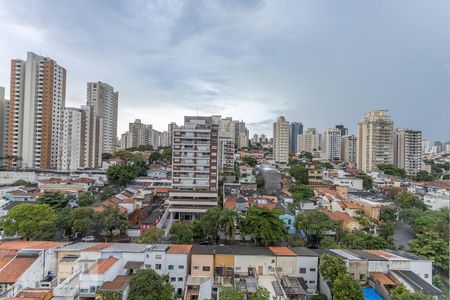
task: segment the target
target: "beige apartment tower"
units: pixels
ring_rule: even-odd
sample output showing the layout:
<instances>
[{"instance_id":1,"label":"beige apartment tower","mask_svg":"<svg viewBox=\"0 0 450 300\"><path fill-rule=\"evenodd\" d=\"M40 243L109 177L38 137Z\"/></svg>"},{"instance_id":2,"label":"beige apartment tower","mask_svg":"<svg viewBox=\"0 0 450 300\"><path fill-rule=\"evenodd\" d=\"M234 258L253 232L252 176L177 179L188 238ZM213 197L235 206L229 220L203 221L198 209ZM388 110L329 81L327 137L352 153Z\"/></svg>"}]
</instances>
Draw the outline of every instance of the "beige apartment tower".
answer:
<instances>
[{"instance_id":1,"label":"beige apartment tower","mask_svg":"<svg viewBox=\"0 0 450 300\"><path fill-rule=\"evenodd\" d=\"M394 158L393 138L394 130L394 123L390 116L388 115L386 110L378 110L367 113L364 117L358 124L357 151L357 166L360 171L367 172L376 171L379 164L394 164Z\"/></svg>"},{"instance_id":2,"label":"beige apartment tower","mask_svg":"<svg viewBox=\"0 0 450 300\"><path fill-rule=\"evenodd\" d=\"M395 160L397 167L405 170L408 175L415 175L421 170L422 160L422 132L420 131L408 129L397 129L395 141L396 141L395 148Z\"/></svg>"},{"instance_id":3,"label":"beige apartment tower","mask_svg":"<svg viewBox=\"0 0 450 300\"><path fill-rule=\"evenodd\" d=\"M289 140L290 124L286 120L284 116L280 116L274 124L273 122L273 154L275 162L280 163L287 164L289 160Z\"/></svg>"}]
</instances>

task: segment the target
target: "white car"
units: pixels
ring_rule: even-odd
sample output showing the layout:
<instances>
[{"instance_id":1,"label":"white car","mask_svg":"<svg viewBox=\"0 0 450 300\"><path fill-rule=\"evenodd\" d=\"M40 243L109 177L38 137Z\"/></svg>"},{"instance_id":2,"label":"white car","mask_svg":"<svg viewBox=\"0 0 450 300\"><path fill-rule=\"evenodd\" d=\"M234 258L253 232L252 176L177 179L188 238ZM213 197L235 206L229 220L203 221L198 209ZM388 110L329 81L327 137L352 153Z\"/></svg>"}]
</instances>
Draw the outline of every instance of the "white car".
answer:
<instances>
[{"instance_id":1,"label":"white car","mask_svg":"<svg viewBox=\"0 0 450 300\"><path fill-rule=\"evenodd\" d=\"M87 242L91 242L95 241L95 237L93 236L86 236L82 238L82 241Z\"/></svg>"}]
</instances>

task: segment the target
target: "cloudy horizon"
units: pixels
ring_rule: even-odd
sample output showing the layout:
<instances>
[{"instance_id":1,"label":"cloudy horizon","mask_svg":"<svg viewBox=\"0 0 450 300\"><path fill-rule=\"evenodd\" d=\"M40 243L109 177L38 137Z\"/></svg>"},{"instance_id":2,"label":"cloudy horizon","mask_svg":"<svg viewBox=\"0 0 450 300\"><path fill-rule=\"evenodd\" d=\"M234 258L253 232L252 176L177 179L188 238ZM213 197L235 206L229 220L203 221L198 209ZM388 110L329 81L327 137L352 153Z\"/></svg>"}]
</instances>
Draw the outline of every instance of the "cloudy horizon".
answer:
<instances>
[{"instance_id":1,"label":"cloudy horizon","mask_svg":"<svg viewBox=\"0 0 450 300\"><path fill-rule=\"evenodd\" d=\"M315 127L321 130L343 124L354 133L357 123L367 111L385 108L393 118L396 127L422 130L426 139L446 141L450 139L450 2L443 1L398 1L385 0L373 2L350 0L345 2L312 0L296 1L225 0L221 1L87 1L12 1L0 0L0 34L3 42L0 48L0 84L9 92L10 60L14 58L26 58L27 51L50 57L67 69L66 105L78 107L86 102L86 81L102 81L111 84L119 93L119 118L118 135L126 131L129 123L138 118L162 131L173 121L181 125L184 115L227 115L247 123L251 134L263 132L271 137L272 124L279 115L285 115L290 122L302 122L305 128Z\"/></svg>"}]
</instances>

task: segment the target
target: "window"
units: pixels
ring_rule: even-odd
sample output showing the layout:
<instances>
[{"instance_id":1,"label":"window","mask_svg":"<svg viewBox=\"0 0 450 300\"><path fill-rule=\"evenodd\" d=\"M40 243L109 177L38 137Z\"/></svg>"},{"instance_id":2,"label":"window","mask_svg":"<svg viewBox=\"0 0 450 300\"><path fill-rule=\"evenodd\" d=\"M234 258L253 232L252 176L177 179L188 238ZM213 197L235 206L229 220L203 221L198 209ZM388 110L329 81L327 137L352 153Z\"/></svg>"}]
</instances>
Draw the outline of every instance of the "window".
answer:
<instances>
[{"instance_id":1,"label":"window","mask_svg":"<svg viewBox=\"0 0 450 300\"><path fill-rule=\"evenodd\" d=\"M202 270L206 272L210 271L210 266L203 266Z\"/></svg>"},{"instance_id":2,"label":"window","mask_svg":"<svg viewBox=\"0 0 450 300\"><path fill-rule=\"evenodd\" d=\"M283 270L283 268L281 267L277 267L277 271L279 272L282 272Z\"/></svg>"},{"instance_id":3,"label":"window","mask_svg":"<svg viewBox=\"0 0 450 300\"><path fill-rule=\"evenodd\" d=\"M424 274L424 278L428 278L429 276L429 274Z\"/></svg>"},{"instance_id":4,"label":"window","mask_svg":"<svg viewBox=\"0 0 450 300\"><path fill-rule=\"evenodd\" d=\"M236 271L241 270L241 267L235 267L235 269Z\"/></svg>"},{"instance_id":5,"label":"window","mask_svg":"<svg viewBox=\"0 0 450 300\"><path fill-rule=\"evenodd\" d=\"M175 282L176 280L176 278L174 277L172 277L170 278L171 282Z\"/></svg>"},{"instance_id":6,"label":"window","mask_svg":"<svg viewBox=\"0 0 450 300\"><path fill-rule=\"evenodd\" d=\"M178 277L178 282L183 282L183 278L182 277Z\"/></svg>"},{"instance_id":7,"label":"window","mask_svg":"<svg viewBox=\"0 0 450 300\"><path fill-rule=\"evenodd\" d=\"M168 268L168 270L174 270L174 266L173 265L169 265Z\"/></svg>"},{"instance_id":8,"label":"window","mask_svg":"<svg viewBox=\"0 0 450 300\"><path fill-rule=\"evenodd\" d=\"M312 272L315 272L317 270L314 268L310 268L311 273Z\"/></svg>"},{"instance_id":9,"label":"window","mask_svg":"<svg viewBox=\"0 0 450 300\"><path fill-rule=\"evenodd\" d=\"M199 266L193 266L194 271L195 270L198 270L199 268Z\"/></svg>"},{"instance_id":10,"label":"window","mask_svg":"<svg viewBox=\"0 0 450 300\"><path fill-rule=\"evenodd\" d=\"M306 268L300 268L299 271L300 274L302 274L306 273Z\"/></svg>"},{"instance_id":11,"label":"window","mask_svg":"<svg viewBox=\"0 0 450 300\"><path fill-rule=\"evenodd\" d=\"M178 269L183 270L184 269L184 265L180 265L179 264Z\"/></svg>"},{"instance_id":12,"label":"window","mask_svg":"<svg viewBox=\"0 0 450 300\"><path fill-rule=\"evenodd\" d=\"M162 259L162 255L156 255L155 258L158 259Z\"/></svg>"},{"instance_id":13,"label":"window","mask_svg":"<svg viewBox=\"0 0 450 300\"><path fill-rule=\"evenodd\" d=\"M359 278L360 277L359 279L361 280L365 280L365 275L364 274L360 274Z\"/></svg>"},{"instance_id":14,"label":"window","mask_svg":"<svg viewBox=\"0 0 450 300\"><path fill-rule=\"evenodd\" d=\"M309 281L310 284L315 284L315 281Z\"/></svg>"},{"instance_id":15,"label":"window","mask_svg":"<svg viewBox=\"0 0 450 300\"><path fill-rule=\"evenodd\" d=\"M161 270L162 267L161 264L155 264L155 270Z\"/></svg>"}]
</instances>

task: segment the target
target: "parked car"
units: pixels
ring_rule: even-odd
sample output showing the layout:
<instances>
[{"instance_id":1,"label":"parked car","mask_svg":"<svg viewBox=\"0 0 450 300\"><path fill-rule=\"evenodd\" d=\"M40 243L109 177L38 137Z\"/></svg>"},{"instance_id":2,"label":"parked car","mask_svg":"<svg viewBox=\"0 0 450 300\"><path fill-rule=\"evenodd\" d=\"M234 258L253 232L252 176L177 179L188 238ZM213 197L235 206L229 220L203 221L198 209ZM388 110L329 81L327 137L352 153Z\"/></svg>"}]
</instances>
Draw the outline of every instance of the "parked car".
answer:
<instances>
[{"instance_id":1,"label":"parked car","mask_svg":"<svg viewBox=\"0 0 450 300\"><path fill-rule=\"evenodd\" d=\"M95 237L93 236L86 236L82 238L82 241L87 242L91 242L95 241Z\"/></svg>"}]
</instances>

